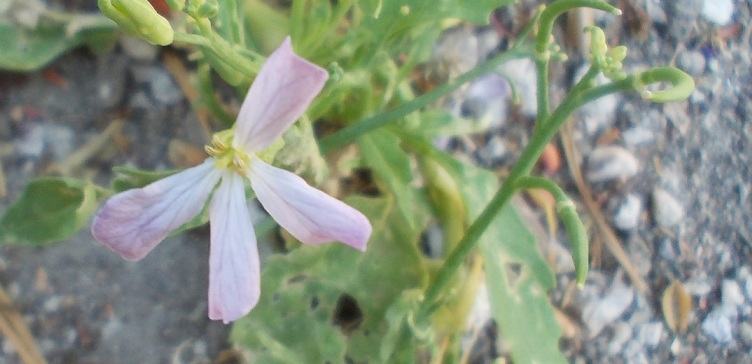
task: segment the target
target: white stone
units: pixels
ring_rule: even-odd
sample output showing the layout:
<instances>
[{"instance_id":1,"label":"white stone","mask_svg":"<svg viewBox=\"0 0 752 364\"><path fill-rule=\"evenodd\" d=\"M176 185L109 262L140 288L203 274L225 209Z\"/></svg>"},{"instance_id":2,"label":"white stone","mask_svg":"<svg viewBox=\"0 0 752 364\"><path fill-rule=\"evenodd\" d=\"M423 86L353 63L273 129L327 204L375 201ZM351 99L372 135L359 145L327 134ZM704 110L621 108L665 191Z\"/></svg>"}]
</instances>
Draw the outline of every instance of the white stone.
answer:
<instances>
[{"instance_id":1,"label":"white stone","mask_svg":"<svg viewBox=\"0 0 752 364\"><path fill-rule=\"evenodd\" d=\"M721 26L727 25L731 21L734 10L734 4L732 0L705 0L703 5L702 16L707 20Z\"/></svg>"},{"instance_id":2,"label":"white stone","mask_svg":"<svg viewBox=\"0 0 752 364\"><path fill-rule=\"evenodd\" d=\"M639 340L642 344L648 348L654 348L658 346L662 337L664 333L664 328L663 323L659 322L653 322L639 326L638 330L638 334Z\"/></svg>"},{"instance_id":3,"label":"white stone","mask_svg":"<svg viewBox=\"0 0 752 364\"><path fill-rule=\"evenodd\" d=\"M589 336L591 339L597 336L606 326L614 321L622 315L632 303L634 299L634 290L630 287L621 282L619 274L614 280L612 288L600 299L596 298L584 303L583 308L583 320L589 331Z\"/></svg>"},{"instance_id":4,"label":"white stone","mask_svg":"<svg viewBox=\"0 0 752 364\"><path fill-rule=\"evenodd\" d=\"M732 325L729 318L725 315L723 313L721 309L715 309L706 317L702 324L702 328L703 332L718 342L724 344L731 344L734 340L732 333Z\"/></svg>"},{"instance_id":5,"label":"white stone","mask_svg":"<svg viewBox=\"0 0 752 364\"><path fill-rule=\"evenodd\" d=\"M624 199L616 211L613 221L615 227L622 230L632 230L637 228L642 212L642 201L640 197L634 194L629 194Z\"/></svg>"},{"instance_id":6,"label":"white stone","mask_svg":"<svg viewBox=\"0 0 752 364\"><path fill-rule=\"evenodd\" d=\"M727 279L723 280L721 289L722 293L721 301L723 306L730 312L737 313L737 307L741 307L744 306L745 300L742 290L739 284L733 280Z\"/></svg>"},{"instance_id":7,"label":"white stone","mask_svg":"<svg viewBox=\"0 0 752 364\"><path fill-rule=\"evenodd\" d=\"M617 146L607 146L597 148L588 155L588 159L586 176L589 181L594 183L618 180L625 180L636 175L639 170L639 163L636 157L624 148Z\"/></svg>"},{"instance_id":8,"label":"white stone","mask_svg":"<svg viewBox=\"0 0 752 364\"><path fill-rule=\"evenodd\" d=\"M665 190L658 188L653 191L653 214L656 222L660 227L668 228L678 224L684 219L684 208L680 202Z\"/></svg>"},{"instance_id":9,"label":"white stone","mask_svg":"<svg viewBox=\"0 0 752 364\"><path fill-rule=\"evenodd\" d=\"M520 101L520 110L523 115L530 117L536 116L537 110L537 82L535 66L534 62L527 58L522 58L511 60L500 66L500 71L511 80L517 90Z\"/></svg>"}]
</instances>

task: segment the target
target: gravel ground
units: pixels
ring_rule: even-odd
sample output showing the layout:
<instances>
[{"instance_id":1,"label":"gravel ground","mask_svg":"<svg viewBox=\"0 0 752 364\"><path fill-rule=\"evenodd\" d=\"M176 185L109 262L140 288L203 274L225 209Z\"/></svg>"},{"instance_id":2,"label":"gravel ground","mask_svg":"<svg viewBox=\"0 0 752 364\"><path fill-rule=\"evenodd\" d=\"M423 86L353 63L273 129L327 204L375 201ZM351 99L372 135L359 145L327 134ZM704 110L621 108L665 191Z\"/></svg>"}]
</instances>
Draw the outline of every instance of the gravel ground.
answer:
<instances>
[{"instance_id":1,"label":"gravel ground","mask_svg":"<svg viewBox=\"0 0 752 364\"><path fill-rule=\"evenodd\" d=\"M611 43L621 42L631 49L625 65L631 69L668 64L677 65L695 78L697 89L686 102L666 105L649 105L633 95L618 96L582 111L574 120L571 136L589 193L647 285L641 290L604 246L584 290L571 291L571 267L556 264L560 285L551 295L553 303L561 309L566 337L561 346L572 362L752 362L752 259L751 141L752 89L750 27L752 1L729 1L732 12L724 12L726 2L691 0L681 2L624 0L617 3L627 12L619 19L594 14L595 23L606 28ZM86 229L70 241L42 248L8 247L0 248L0 282L27 322L43 354L51 363L106 363L211 362L227 349L227 326L206 319L207 235L205 229L171 238L140 263L127 262L94 241ZM168 138L175 137L201 146L203 136L189 105L157 54L143 56L143 45L94 56L80 50L61 58L46 71L25 75L0 74L0 155L9 193L0 199L0 211L18 196L28 179L44 173L101 132L115 117L127 120L120 139L76 172L107 184L110 166L124 163L146 169L169 169ZM444 141L447 147L495 170L509 168L528 136L534 109L524 102L520 107L490 103L488 93L477 91L477 100L492 114L481 134ZM510 35L534 6L526 2L499 13L498 28L459 32L478 44L480 56ZM689 293L692 304L685 332L676 333L670 329L661 307L664 290L676 281ZM575 56L565 66L552 68L555 99L583 66ZM566 165L549 173L576 198L584 213L585 202L574 181L574 173ZM515 74L523 97L533 76L525 62L505 66L508 73ZM567 261L562 232L543 247L557 256L555 261ZM18 362L13 346L3 339L0 349L0 362ZM586 213L586 222L592 227L596 219ZM593 242L604 241L600 233L593 233ZM457 111L473 109L456 103Z\"/></svg>"}]
</instances>

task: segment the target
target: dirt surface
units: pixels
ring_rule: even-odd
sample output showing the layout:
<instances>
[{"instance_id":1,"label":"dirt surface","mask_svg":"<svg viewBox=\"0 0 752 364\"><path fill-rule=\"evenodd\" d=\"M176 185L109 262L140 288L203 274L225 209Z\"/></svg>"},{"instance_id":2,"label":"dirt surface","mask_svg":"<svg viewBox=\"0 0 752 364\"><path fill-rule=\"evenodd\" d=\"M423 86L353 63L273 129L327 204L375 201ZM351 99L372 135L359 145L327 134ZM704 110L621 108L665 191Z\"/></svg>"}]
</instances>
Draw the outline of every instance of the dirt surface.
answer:
<instances>
[{"instance_id":1,"label":"dirt surface","mask_svg":"<svg viewBox=\"0 0 752 364\"><path fill-rule=\"evenodd\" d=\"M606 29L610 44L619 42L629 46L628 70L672 63L684 69L695 79L697 89L688 101L669 105L648 104L635 95L621 96L578 115L571 136L587 186L607 224L613 229L648 288L641 291L603 245L584 291L571 293L571 272L558 266L560 286L550 296L565 315L563 350L573 362L680 362L685 363L750 362L752 345L752 205L750 160L752 156L752 97L750 1L737 0L732 22L721 25L710 22L701 2L691 0L682 7L667 1L619 1L626 15L618 20L596 14L593 21ZM70 241L43 247L4 247L0 249L0 282L28 324L42 353L50 363L115 363L212 362L227 348L228 325L209 321L206 314L208 235L204 229L170 238L139 263L127 262L95 241L86 228ZM160 56L138 57L119 46L111 52L93 55L81 49L61 58L44 71L25 75L0 73L0 153L8 194L0 199L0 211L16 199L29 179L44 174L102 132L115 118L126 120L121 137L73 172L108 184L113 164L160 170L173 168L167 156L172 137L200 146L205 140L198 121ZM457 149L490 168L506 169L529 132L530 118L521 108L511 107L504 121L473 140L483 142ZM668 327L661 306L662 293L673 282L678 282L689 292L692 304L686 332L675 333ZM565 66L553 68L555 98L571 82L581 63L574 57ZM534 6L522 4L500 13L500 28L513 32ZM588 215L570 169L565 166L551 175L578 201L579 210ZM0 362L19 362L12 344L2 339ZM561 252L565 242L556 240L548 250ZM614 166L603 178L603 167ZM593 233L596 244L604 238ZM596 220L586 216L590 228Z\"/></svg>"}]
</instances>

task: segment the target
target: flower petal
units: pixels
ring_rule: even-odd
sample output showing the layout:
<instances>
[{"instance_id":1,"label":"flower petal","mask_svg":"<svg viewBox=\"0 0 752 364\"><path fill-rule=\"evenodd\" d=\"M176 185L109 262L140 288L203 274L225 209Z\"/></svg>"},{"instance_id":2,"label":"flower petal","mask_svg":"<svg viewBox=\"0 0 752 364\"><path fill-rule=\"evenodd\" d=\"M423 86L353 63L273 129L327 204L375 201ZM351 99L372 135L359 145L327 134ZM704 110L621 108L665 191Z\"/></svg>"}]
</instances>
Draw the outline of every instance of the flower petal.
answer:
<instances>
[{"instance_id":1,"label":"flower petal","mask_svg":"<svg viewBox=\"0 0 752 364\"><path fill-rule=\"evenodd\" d=\"M226 172L210 203L211 248L210 253L209 296L209 317L214 320L223 320L226 324L247 314L258 303L260 292L260 265L255 235L246 200L242 177L235 172Z\"/></svg>"},{"instance_id":2,"label":"flower petal","mask_svg":"<svg viewBox=\"0 0 752 364\"><path fill-rule=\"evenodd\" d=\"M281 46L271 54L261 69L250 89L241 107L236 124L236 129L233 147L250 153L262 151L268 147L302 115L316 95L320 92L328 77L327 71L293 53L289 37L287 37Z\"/></svg>"},{"instance_id":3,"label":"flower petal","mask_svg":"<svg viewBox=\"0 0 752 364\"><path fill-rule=\"evenodd\" d=\"M284 228L303 243L312 244L318 244L333 241L340 241L359 250L364 251L372 230L370 223L362 213L344 203L309 185L301 178L294 174L267 164L254 156L248 176L258 199L270 215Z\"/></svg>"},{"instance_id":4,"label":"flower petal","mask_svg":"<svg viewBox=\"0 0 752 364\"><path fill-rule=\"evenodd\" d=\"M203 208L207 199L220 177L219 171L215 168L213 159L207 159L203 164L188 169L155 182L143 188L124 191L109 198L95 215L92 225L92 235L100 242L128 260L140 260L145 256L172 231L176 229L198 214Z\"/></svg>"}]
</instances>

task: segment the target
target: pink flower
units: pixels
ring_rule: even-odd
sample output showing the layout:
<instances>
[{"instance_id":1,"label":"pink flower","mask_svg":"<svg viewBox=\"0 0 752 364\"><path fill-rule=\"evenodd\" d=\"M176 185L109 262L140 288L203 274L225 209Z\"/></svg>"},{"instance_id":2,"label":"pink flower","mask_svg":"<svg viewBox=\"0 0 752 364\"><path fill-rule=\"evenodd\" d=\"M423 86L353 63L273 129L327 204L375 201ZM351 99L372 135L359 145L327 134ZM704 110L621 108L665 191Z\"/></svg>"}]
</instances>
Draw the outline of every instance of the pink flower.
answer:
<instances>
[{"instance_id":1,"label":"pink flower","mask_svg":"<svg viewBox=\"0 0 752 364\"><path fill-rule=\"evenodd\" d=\"M210 233L209 318L227 323L245 315L257 304L260 293L260 266L253 227L246 202L243 177L247 177L258 199L270 215L284 228L303 243L312 244L339 241L364 252L372 229L366 217L348 205L310 186L298 176L265 163L256 154L271 146L304 112L329 77L326 71L293 53L289 36L278 49L270 55L250 89L240 110L235 128L215 135L212 146L206 148L211 156L201 164L153 183L143 188L125 191L108 199L94 217L91 233L96 239L128 260L138 261L144 257L172 232L200 213L209 198Z\"/></svg>"}]
</instances>

